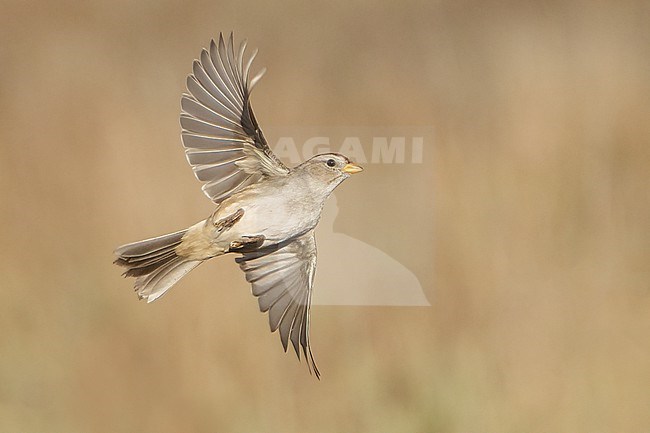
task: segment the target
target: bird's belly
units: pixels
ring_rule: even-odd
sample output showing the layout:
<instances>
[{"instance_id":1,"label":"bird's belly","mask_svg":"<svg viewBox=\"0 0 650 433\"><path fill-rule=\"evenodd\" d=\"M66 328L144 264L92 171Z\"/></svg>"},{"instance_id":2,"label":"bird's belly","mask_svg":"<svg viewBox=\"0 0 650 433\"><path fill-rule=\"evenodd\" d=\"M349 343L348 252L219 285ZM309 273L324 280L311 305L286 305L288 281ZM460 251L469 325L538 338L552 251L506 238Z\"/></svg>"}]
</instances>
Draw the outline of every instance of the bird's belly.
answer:
<instances>
[{"instance_id":1,"label":"bird's belly","mask_svg":"<svg viewBox=\"0 0 650 433\"><path fill-rule=\"evenodd\" d=\"M264 235L265 239L264 246L276 244L285 240L301 235L315 227L319 216L309 209L298 208L292 203L279 200L270 201L262 200L242 207L245 215L228 231L227 237L232 240L246 236Z\"/></svg>"}]
</instances>

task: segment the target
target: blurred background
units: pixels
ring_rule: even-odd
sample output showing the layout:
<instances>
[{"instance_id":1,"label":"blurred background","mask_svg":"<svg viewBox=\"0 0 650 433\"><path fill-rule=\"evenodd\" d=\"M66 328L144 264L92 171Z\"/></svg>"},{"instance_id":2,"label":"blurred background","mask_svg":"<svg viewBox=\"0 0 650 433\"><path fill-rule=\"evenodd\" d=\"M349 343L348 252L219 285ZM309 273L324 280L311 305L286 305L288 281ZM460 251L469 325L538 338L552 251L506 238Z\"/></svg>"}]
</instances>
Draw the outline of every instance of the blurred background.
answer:
<instances>
[{"instance_id":1,"label":"blurred background","mask_svg":"<svg viewBox=\"0 0 650 433\"><path fill-rule=\"evenodd\" d=\"M501 1L303 2L138 0L4 1L0 2L0 427L2 432L506 432L650 432L650 6L644 1ZM252 95L260 126L433 126L435 135L424 150L422 164L373 165L337 190L339 213L333 228L388 253L418 278L432 307L313 307L312 345L323 376L319 383L291 353L284 355L233 259L216 260L197 269L160 301L149 305L139 302L112 262L116 245L180 229L206 217L212 208L186 164L179 141L179 101L192 61L219 31L231 31L261 50L256 65L270 70Z\"/></svg>"}]
</instances>

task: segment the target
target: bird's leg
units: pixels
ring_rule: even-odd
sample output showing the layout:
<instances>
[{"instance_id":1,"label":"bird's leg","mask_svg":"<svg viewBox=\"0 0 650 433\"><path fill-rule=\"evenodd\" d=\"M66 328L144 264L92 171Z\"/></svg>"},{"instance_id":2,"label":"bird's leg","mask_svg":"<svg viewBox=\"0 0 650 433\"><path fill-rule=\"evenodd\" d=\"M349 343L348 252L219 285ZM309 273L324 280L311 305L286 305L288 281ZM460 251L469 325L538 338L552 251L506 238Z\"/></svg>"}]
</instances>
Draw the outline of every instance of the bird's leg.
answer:
<instances>
[{"instance_id":1,"label":"bird's leg","mask_svg":"<svg viewBox=\"0 0 650 433\"><path fill-rule=\"evenodd\" d=\"M246 252L255 250L260 247L263 243L265 239L265 235L258 235L254 236L243 236L239 239L231 241L230 244L229 252Z\"/></svg>"}]
</instances>

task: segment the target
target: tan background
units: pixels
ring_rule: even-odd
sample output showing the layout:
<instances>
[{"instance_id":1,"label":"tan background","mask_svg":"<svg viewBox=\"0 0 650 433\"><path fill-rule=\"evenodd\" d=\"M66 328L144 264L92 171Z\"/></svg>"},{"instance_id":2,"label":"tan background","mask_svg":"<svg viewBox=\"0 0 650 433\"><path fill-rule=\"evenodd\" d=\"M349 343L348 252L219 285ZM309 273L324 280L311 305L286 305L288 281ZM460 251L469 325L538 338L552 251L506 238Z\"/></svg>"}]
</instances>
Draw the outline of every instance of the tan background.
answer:
<instances>
[{"instance_id":1,"label":"tan background","mask_svg":"<svg viewBox=\"0 0 650 433\"><path fill-rule=\"evenodd\" d=\"M7 432L641 432L650 429L650 121L650 9L647 2L591 1L540 2L418 1L289 3L146 0L5 2L0 2L0 431ZM270 335L238 268L227 258L202 266L157 304L139 303L112 263L111 250L118 244L181 228L204 217L211 209L186 165L179 143L179 97L192 60L217 32L233 29L261 50L257 65L270 68L252 98L261 125L435 126L435 145L426 148L423 165L374 166L339 188L337 230L386 251L418 275L432 308L320 307L313 309L313 346L324 377L319 383Z\"/></svg>"}]
</instances>

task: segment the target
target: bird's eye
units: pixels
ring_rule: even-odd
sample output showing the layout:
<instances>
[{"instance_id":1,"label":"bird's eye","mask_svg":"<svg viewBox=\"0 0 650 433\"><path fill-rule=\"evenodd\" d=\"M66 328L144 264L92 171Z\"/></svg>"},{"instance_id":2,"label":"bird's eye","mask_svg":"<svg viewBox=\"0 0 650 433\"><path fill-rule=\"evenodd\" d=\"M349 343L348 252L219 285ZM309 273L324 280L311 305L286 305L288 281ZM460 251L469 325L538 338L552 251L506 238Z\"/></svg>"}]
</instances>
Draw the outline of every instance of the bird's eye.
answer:
<instances>
[{"instance_id":1,"label":"bird's eye","mask_svg":"<svg viewBox=\"0 0 650 433\"><path fill-rule=\"evenodd\" d=\"M335 160L334 159L331 159L327 160L326 164L330 167L334 167L336 164Z\"/></svg>"}]
</instances>

